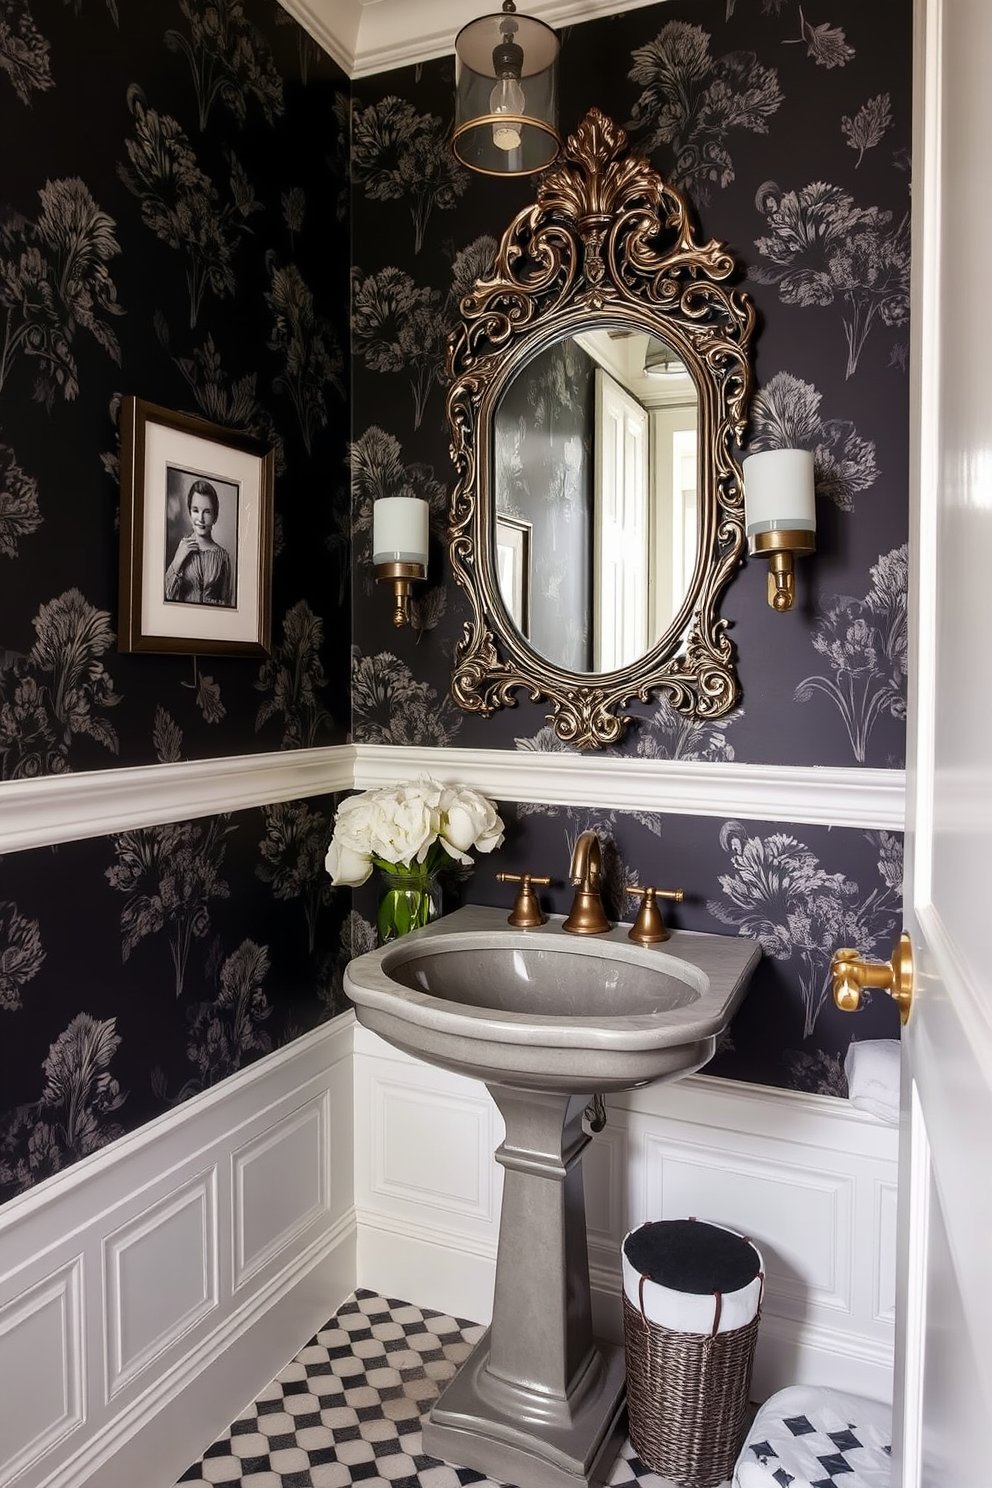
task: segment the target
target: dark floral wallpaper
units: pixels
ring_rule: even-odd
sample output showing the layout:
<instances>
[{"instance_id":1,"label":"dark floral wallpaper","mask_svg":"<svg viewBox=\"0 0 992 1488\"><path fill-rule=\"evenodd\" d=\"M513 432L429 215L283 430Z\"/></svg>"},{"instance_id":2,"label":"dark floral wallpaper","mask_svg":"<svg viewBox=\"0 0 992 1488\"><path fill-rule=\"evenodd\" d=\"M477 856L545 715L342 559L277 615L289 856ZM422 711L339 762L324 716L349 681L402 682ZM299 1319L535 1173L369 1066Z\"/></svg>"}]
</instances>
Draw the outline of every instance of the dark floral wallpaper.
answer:
<instances>
[{"instance_id":1,"label":"dark floral wallpaper","mask_svg":"<svg viewBox=\"0 0 992 1488\"><path fill-rule=\"evenodd\" d=\"M722 604L738 654L744 702L722 731L724 758L767 764L899 767L904 760L911 76L911 7L907 0L831 0L815 18L796 0L670 0L666 3L562 29L561 130L571 132L594 104L627 128L633 145L691 197L703 236L727 241L759 313L750 449L800 445L815 454L819 551L799 566L797 610L783 618L765 604L765 564L754 561L734 580ZM448 662L468 609L443 562L445 499L453 479L444 414L444 336L461 293L489 266L498 238L515 213L534 200L534 178L496 180L461 169L445 149L452 111L453 61L448 57L353 84L354 334L353 470L356 499L355 738L510 749L543 739L544 707L519 694L519 706L485 719L460 714L447 699ZM372 500L406 489L429 498L435 517L436 553L410 636L396 636L372 584L369 549ZM641 723L629 731L623 753L672 755L679 745L656 724L654 705L631 704Z\"/></svg>"},{"instance_id":2,"label":"dark floral wallpaper","mask_svg":"<svg viewBox=\"0 0 992 1488\"><path fill-rule=\"evenodd\" d=\"M901 767L905 758L911 6L908 0L829 0L816 12L796 0L672 0L561 30L561 129L573 131L594 104L627 129L633 145L691 197L702 236L727 241L760 314L749 447L801 446L814 452L819 551L798 566L796 611L778 616L765 603L765 564L753 562L733 581L722 604L738 654L743 699L734 713L714 724L686 720L663 701L630 705L638 720L614 755L785 766ZM518 693L518 706L484 719L459 712L447 696L451 657L469 610L444 563L446 500L453 481L444 411L444 339L462 293L487 269L505 225L534 198L535 180L495 180L462 170L445 149L452 116L453 62L448 57L353 84L354 377L351 457L355 500L353 726L358 741L515 750L560 749L541 705ZM668 917L679 926L755 937L766 951L751 991L711 1070L729 1077L843 1096L843 1057L852 1037L898 1037L898 1016L879 999L856 1021L836 1012L828 998L829 956L844 943L887 957L901 921L902 842L891 833L659 815L643 813L504 806L509 834L498 865L480 863L463 893L478 901L509 904L513 894L494 882L495 866L557 876L545 902L560 913L568 910L567 863L576 833L594 825L611 846L615 912L632 915L621 881L683 889L687 898ZM371 508L376 498L405 492L430 500L435 544L428 581L415 600L413 629L395 632L370 570ZM532 584L553 604L561 553L542 546L532 565ZM548 411L541 399L516 409L520 448L542 428ZM553 508L568 470L550 474L546 499ZM356 899L363 917L371 914L364 889ZM564 408L568 390L547 393Z\"/></svg>"},{"instance_id":3,"label":"dark floral wallpaper","mask_svg":"<svg viewBox=\"0 0 992 1488\"><path fill-rule=\"evenodd\" d=\"M534 184L473 177L450 157L453 61L445 58L351 83L274 0L15 0L0 31L0 313L0 787L31 776L363 741L526 750L555 748L541 706L527 700L486 722L460 713L447 698L451 657L466 611L443 558L451 475L444 411L444 348L460 295L487 266L506 221L533 198ZM819 552L800 567L797 611L778 617L765 604L764 566L749 565L723 603L739 653L743 705L719 724L687 722L660 702L642 706L619 754L780 765L901 766L904 751L911 0L828 0L816 14L793 0L673 0L562 31L562 126L570 131L595 103L693 199L703 233L729 242L760 312L752 447L799 444L815 452ZM371 944L372 890L333 890L321 868L335 802L327 797L12 854L0 859L0 1197L8 1197L208 1087L340 1010L343 962ZM616 913L625 881L685 889L672 923L757 937L766 951L752 991L711 1069L725 1076L840 1095L851 1028L826 1000L829 953L844 941L886 955L898 928L902 846L890 833L660 815L504 805L507 845L448 894L508 904L495 868L554 874L548 907L566 909L565 867L576 832L595 825L608 843ZM272 658L118 654L118 400L127 393L267 439L276 451ZM432 513L432 573L414 600L414 627L397 632L371 574L372 501L407 492L428 498ZM857 1024L857 1037L897 1037L896 1010L879 998Z\"/></svg>"},{"instance_id":4,"label":"dark floral wallpaper","mask_svg":"<svg viewBox=\"0 0 992 1488\"><path fill-rule=\"evenodd\" d=\"M350 269L346 134L341 131L348 80L274 0L15 1L0 28L0 323L0 812L4 783L28 777L344 743L349 725L348 302ZM0 859L0 1198L15 1193L221 1079L338 1011L349 905L332 895L323 867L333 799L288 804L8 855ZM118 401L126 393L261 438L276 450L272 655L267 660L118 653Z\"/></svg>"}]
</instances>

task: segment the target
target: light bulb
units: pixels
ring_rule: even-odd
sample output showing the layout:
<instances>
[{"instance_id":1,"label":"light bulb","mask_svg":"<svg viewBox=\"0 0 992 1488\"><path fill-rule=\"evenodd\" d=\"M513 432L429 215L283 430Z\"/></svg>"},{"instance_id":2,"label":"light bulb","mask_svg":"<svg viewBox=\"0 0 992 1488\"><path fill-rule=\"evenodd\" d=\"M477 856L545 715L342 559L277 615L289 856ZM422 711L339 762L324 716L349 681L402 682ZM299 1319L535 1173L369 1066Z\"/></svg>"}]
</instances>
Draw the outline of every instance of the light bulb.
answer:
<instances>
[{"instance_id":1,"label":"light bulb","mask_svg":"<svg viewBox=\"0 0 992 1488\"><path fill-rule=\"evenodd\" d=\"M525 106L525 95L518 81L512 76L500 76L490 94L490 110L493 115L503 114L518 115L522 114ZM509 152L520 147L522 141L519 123L507 121L494 123L492 127L494 145L499 149Z\"/></svg>"}]
</instances>

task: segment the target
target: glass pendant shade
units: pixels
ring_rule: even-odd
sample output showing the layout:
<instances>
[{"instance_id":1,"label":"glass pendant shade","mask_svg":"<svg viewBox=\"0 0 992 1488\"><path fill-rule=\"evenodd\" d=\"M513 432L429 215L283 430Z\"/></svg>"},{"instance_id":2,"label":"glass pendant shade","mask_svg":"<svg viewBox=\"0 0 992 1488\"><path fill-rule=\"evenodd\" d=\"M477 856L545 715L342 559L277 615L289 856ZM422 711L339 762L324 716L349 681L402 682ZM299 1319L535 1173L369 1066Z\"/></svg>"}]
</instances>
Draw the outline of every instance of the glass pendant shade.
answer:
<instances>
[{"instance_id":1,"label":"glass pendant shade","mask_svg":"<svg viewBox=\"0 0 992 1488\"><path fill-rule=\"evenodd\" d=\"M646 376L675 378L688 375L686 366L677 356L673 349L664 342L656 338L650 338L642 370Z\"/></svg>"},{"instance_id":2,"label":"glass pendant shade","mask_svg":"<svg viewBox=\"0 0 992 1488\"><path fill-rule=\"evenodd\" d=\"M455 156L469 168L491 175L525 175L541 170L555 160L561 144L557 129L557 69L559 42L555 31L540 20L516 14L511 0L506 0L503 11L478 18L463 27L456 37L456 113L452 146Z\"/></svg>"}]
</instances>

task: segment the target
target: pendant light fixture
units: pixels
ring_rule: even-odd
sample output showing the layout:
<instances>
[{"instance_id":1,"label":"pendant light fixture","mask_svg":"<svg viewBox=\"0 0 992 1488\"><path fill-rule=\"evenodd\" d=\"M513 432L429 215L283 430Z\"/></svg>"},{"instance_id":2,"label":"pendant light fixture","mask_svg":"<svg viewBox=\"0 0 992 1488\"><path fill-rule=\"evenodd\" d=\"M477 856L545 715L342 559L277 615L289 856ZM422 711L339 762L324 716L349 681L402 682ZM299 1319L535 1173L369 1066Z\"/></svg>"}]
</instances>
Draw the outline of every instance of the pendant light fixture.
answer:
<instances>
[{"instance_id":1,"label":"pendant light fixture","mask_svg":"<svg viewBox=\"0 0 992 1488\"><path fill-rule=\"evenodd\" d=\"M455 156L469 168L487 174L505 176L527 175L549 166L557 156L561 143L557 128L557 66L560 41L552 28L537 19L517 14L513 0L504 0L502 12L483 16L463 27L456 37L456 113L452 146Z\"/></svg>"},{"instance_id":2,"label":"pendant light fixture","mask_svg":"<svg viewBox=\"0 0 992 1488\"><path fill-rule=\"evenodd\" d=\"M643 367L644 375L649 377L666 378L684 377L688 375L686 366L667 343L657 338L649 337Z\"/></svg>"}]
</instances>

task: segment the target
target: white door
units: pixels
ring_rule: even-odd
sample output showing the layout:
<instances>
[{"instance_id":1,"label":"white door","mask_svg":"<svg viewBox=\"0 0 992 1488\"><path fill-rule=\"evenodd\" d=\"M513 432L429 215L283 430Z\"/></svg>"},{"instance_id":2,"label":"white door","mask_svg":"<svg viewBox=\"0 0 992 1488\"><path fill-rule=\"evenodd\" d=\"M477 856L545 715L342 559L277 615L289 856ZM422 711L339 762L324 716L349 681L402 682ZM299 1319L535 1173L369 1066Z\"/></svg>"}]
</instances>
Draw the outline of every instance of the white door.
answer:
<instances>
[{"instance_id":1,"label":"white door","mask_svg":"<svg viewBox=\"0 0 992 1488\"><path fill-rule=\"evenodd\" d=\"M596 396L593 633L593 671L611 672L642 656L649 648L648 623L648 420L645 408L600 367L596 371Z\"/></svg>"},{"instance_id":2,"label":"white door","mask_svg":"<svg viewBox=\"0 0 992 1488\"><path fill-rule=\"evenodd\" d=\"M983 934L992 921L992 671L989 623L992 570L992 107L992 3L988 0L917 0L913 182L914 241L910 714L906 919L916 955L914 1001L904 1036L900 1243L893 1488L990 1488L992 1466L992 967Z\"/></svg>"}]
</instances>

